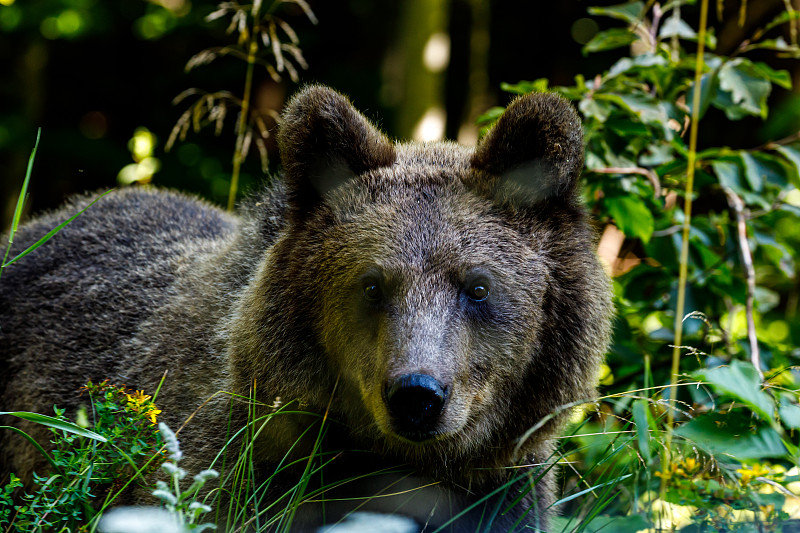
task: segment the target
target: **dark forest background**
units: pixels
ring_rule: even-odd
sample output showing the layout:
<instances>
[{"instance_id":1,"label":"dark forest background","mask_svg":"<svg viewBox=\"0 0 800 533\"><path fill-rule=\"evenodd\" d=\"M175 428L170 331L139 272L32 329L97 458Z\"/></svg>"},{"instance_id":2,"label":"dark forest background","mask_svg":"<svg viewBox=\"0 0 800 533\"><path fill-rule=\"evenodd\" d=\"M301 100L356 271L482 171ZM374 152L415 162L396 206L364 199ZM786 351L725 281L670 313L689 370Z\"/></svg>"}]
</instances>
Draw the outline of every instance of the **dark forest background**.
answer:
<instances>
[{"instance_id":1,"label":"dark forest background","mask_svg":"<svg viewBox=\"0 0 800 533\"><path fill-rule=\"evenodd\" d=\"M229 44L234 37L226 33L227 19L208 22L204 18L217 7L216 0L186 0L38 0L34 2L0 0L0 210L3 228L9 221L38 126L43 132L26 209L36 212L57 206L66 195L116 186L118 172L133 161L128 144L137 128L146 128L157 138L152 156L161 162L153 184L196 192L224 205L235 140L234 117L229 117L220 136L208 128L165 151L170 132L187 105L172 105L173 98L190 87L241 94L246 64L227 56L185 73L186 61L205 48ZM597 22L587 16L588 6L614 3L606 1L523 2L508 0L405 0L393 2L308 0L319 23L313 24L297 5L285 3L281 15L296 31L309 69L300 71L297 83L284 74L278 83L263 68L255 71L253 103L263 110L280 110L286 98L303 83L325 83L350 96L355 104L394 138L412 138L427 110L438 109L430 135L473 143L477 137L476 117L494 105L505 105L511 97L499 88L502 82L548 78L553 85L570 84L579 72L588 79L607 68L621 55L615 51L584 55L581 48L598 30ZM800 120L798 97L788 92L775 94L767 123L755 118L714 128L713 117L705 122L700 135L717 145L755 146L764 140L793 132ZM744 27L737 24L738 5L726 1L724 22L719 33L719 53L726 54L750 32L772 18L784 8L782 0L749 1ZM242 190L264 176L255 152L243 165ZM797 87L799 70L794 61L783 64L772 60L773 66L791 69ZM279 162L274 145L268 143L272 170ZM434 59L425 60L426 44Z\"/></svg>"}]
</instances>

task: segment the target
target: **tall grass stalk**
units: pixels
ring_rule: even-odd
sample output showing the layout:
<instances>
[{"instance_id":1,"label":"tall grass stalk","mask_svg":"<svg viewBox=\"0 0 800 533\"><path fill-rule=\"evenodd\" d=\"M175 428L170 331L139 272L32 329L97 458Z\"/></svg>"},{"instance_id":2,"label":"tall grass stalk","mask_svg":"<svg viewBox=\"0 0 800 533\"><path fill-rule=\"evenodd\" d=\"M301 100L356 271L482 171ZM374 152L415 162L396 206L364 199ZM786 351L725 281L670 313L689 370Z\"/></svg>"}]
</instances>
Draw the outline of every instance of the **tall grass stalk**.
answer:
<instances>
[{"instance_id":1,"label":"tall grass stalk","mask_svg":"<svg viewBox=\"0 0 800 533\"><path fill-rule=\"evenodd\" d=\"M698 126L700 111L705 44L708 14L708 0L702 0L701 6L692 103L689 149L687 159L687 177L684 194L684 218L682 232L682 242L680 255L679 274L675 320L675 334L673 347L670 386L670 398L665 431L665 444L662 456L662 471L666 472L671 459L670 454L675 413L675 387L680 369L680 358L681 352L686 288L688 269L689 238L691 229L692 199L695 173L697 149ZM663 501L666 491L667 477L661 479L660 496Z\"/></svg>"},{"instance_id":2,"label":"tall grass stalk","mask_svg":"<svg viewBox=\"0 0 800 533\"><path fill-rule=\"evenodd\" d=\"M244 90L239 118L237 124L237 133L236 144L233 159L233 166L227 206L228 211L234 210L239 178L241 164L244 159L244 145L247 128L247 117L249 116L252 90L253 75L258 47L256 39L259 36L255 28L247 34L247 62ZM254 25L257 21L257 13L253 13ZM253 6L254 11L257 9L256 5Z\"/></svg>"}]
</instances>

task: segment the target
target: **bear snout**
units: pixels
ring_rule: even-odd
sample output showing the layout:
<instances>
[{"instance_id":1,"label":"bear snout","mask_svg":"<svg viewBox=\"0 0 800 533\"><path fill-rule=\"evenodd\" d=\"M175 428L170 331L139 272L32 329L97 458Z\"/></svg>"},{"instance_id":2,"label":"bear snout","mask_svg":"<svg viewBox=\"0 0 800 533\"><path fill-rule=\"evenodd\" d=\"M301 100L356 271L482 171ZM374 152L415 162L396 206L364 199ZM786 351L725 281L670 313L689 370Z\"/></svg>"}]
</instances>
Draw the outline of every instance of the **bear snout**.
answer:
<instances>
[{"instance_id":1,"label":"bear snout","mask_svg":"<svg viewBox=\"0 0 800 533\"><path fill-rule=\"evenodd\" d=\"M437 379L427 374L415 373L404 375L389 381L384 387L384 397L392 422L393 429L401 436L413 441L424 441L436 435L436 430L448 397L448 388Z\"/></svg>"}]
</instances>

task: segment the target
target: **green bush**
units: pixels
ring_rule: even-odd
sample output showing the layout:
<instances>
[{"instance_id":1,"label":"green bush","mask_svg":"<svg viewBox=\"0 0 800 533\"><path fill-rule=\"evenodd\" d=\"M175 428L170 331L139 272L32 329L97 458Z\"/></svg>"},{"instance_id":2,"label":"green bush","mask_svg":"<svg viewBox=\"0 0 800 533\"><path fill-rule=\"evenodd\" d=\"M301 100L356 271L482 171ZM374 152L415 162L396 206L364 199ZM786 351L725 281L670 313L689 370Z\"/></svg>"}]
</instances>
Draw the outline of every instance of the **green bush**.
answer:
<instances>
[{"instance_id":1,"label":"green bush","mask_svg":"<svg viewBox=\"0 0 800 533\"><path fill-rule=\"evenodd\" d=\"M92 411L80 410L76 424L66 420L63 410L55 408L55 418L31 413L1 413L46 425L51 429L53 450L51 454L39 449L49 461L50 470L33 474L33 492L19 494L15 503L13 495L23 487L21 481L14 474L0 493L0 524L4 531L74 531L93 522L109 506L136 481L142 484L144 477L155 471L165 458L160 451L163 441L156 425L157 415L161 412L143 391L128 391L105 381L98 384L89 382L82 389L88 396Z\"/></svg>"}]
</instances>

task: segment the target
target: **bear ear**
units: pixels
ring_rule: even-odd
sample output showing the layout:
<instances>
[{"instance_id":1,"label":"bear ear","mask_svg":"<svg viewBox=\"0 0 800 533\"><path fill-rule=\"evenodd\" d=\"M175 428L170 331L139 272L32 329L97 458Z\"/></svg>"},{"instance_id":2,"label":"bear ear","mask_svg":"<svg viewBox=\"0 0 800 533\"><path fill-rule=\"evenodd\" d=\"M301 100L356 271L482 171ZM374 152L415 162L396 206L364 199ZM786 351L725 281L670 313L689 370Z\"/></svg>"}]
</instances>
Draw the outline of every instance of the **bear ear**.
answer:
<instances>
[{"instance_id":1,"label":"bear ear","mask_svg":"<svg viewBox=\"0 0 800 533\"><path fill-rule=\"evenodd\" d=\"M395 159L394 145L356 110L346 97L324 86L312 85L304 88L290 100L282 117L277 138L291 205L302 212L319 203L326 193L356 176L375 168L391 165Z\"/></svg>"},{"instance_id":2,"label":"bear ear","mask_svg":"<svg viewBox=\"0 0 800 533\"><path fill-rule=\"evenodd\" d=\"M494 183L493 193L501 198L532 204L551 198L571 197L575 191L583 165L583 146L581 120L575 110L567 100L555 93L534 93L516 98L508 107L497 123L478 144L470 162L473 168L484 171L500 179Z\"/></svg>"}]
</instances>

